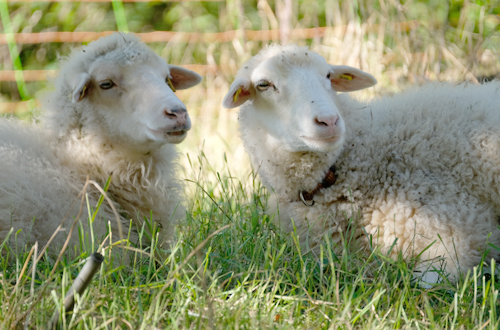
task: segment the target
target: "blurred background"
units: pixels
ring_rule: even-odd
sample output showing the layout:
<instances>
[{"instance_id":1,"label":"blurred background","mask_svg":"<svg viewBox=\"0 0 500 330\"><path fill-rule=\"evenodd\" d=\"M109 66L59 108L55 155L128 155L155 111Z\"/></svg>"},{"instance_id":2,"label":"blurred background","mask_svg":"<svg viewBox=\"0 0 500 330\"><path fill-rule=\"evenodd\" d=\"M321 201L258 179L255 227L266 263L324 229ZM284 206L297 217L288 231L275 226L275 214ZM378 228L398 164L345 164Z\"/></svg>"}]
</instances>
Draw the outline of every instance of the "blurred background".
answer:
<instances>
[{"instance_id":1,"label":"blurred background","mask_svg":"<svg viewBox=\"0 0 500 330\"><path fill-rule=\"evenodd\" d=\"M250 0L160 1L136 0L117 1L105 0L61 1L0 0L1 21L0 48L0 114L29 118L37 108L36 95L48 87L47 81L57 73L59 58L69 54L70 49L89 42L116 30L136 33L158 53L170 63L184 66L203 75L204 79L201 85L189 90L177 92L188 108L194 126L186 141L180 145L182 152L191 156L180 158L184 164L196 169L195 160L205 157L215 169L227 162L238 172L248 174L249 166L237 132L237 110L226 110L221 107L221 101L240 65L269 43L294 43L309 47L323 56L332 64L343 64L357 67L374 75L380 83L373 88L352 94L361 98L396 92L429 81L450 81L478 83L500 77L500 0L449 1L435 0L366 0L352 1L330 0L315 1L299 0Z\"/></svg>"}]
</instances>

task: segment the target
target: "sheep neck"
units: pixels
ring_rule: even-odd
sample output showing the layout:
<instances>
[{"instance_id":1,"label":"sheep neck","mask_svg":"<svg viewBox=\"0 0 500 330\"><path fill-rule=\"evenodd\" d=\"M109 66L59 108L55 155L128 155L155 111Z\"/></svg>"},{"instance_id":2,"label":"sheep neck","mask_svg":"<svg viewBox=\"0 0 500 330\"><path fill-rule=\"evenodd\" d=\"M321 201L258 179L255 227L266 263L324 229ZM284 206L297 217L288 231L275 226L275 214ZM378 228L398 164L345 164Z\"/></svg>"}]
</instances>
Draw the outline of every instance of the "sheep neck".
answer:
<instances>
[{"instance_id":1,"label":"sheep neck","mask_svg":"<svg viewBox=\"0 0 500 330\"><path fill-rule=\"evenodd\" d=\"M113 186L128 186L133 182L133 187L143 190L147 190L158 181L160 173L157 170L159 160L164 160L164 157L158 155L163 150L156 150L147 154L130 152L116 144L112 144L105 140L91 135L82 136L79 131L75 130L60 140L56 152L60 154L60 158L73 164L72 167L78 169L82 176L90 175L91 178L101 183L105 183L109 176L113 176Z\"/></svg>"},{"instance_id":2,"label":"sheep neck","mask_svg":"<svg viewBox=\"0 0 500 330\"><path fill-rule=\"evenodd\" d=\"M246 119L241 111L240 114L240 120L246 121L245 125L240 125L240 128L245 147L249 154L255 171L259 174L264 185L275 192L280 200L285 201L300 201L299 194L302 191L310 192L314 191L327 175L341 151L340 149L328 153L308 152L292 152L285 150L280 142L262 131L259 124ZM315 194L322 190L318 189Z\"/></svg>"},{"instance_id":3,"label":"sheep neck","mask_svg":"<svg viewBox=\"0 0 500 330\"><path fill-rule=\"evenodd\" d=\"M322 180L313 190L308 192L306 191L301 191L299 194L300 199L303 201L306 206L310 206L314 205L314 197L321 189L325 189L330 187L334 185L336 181L336 179L335 166L334 165L330 167L325 176ZM312 203L308 204L307 201L312 201Z\"/></svg>"},{"instance_id":4,"label":"sheep neck","mask_svg":"<svg viewBox=\"0 0 500 330\"><path fill-rule=\"evenodd\" d=\"M271 152L268 159L275 158L271 161L263 161L271 166L266 167L267 173L271 173L273 182L270 185L282 199L290 201L301 201L300 192L304 197L304 192L309 192L308 200L312 200L315 195L324 189L332 186L336 178L335 171L333 170L336 158L336 153L320 153L308 152L294 153L284 151L280 154L276 152ZM264 179L264 175L262 175L264 182L268 182L270 175L265 175L269 178ZM285 170L279 173L279 169ZM305 205L310 205L310 202Z\"/></svg>"},{"instance_id":5,"label":"sheep neck","mask_svg":"<svg viewBox=\"0 0 500 330\"><path fill-rule=\"evenodd\" d=\"M168 225L172 213L177 208L182 215L182 206L177 205L181 195L180 184L172 171L165 171L166 168L177 167L174 163L177 154L174 145L166 145L152 152L148 155L142 155L138 153L127 153L125 149L120 148L94 136L80 136L76 129L57 141L53 149L59 159L69 167L75 170L73 174L79 182L85 182L88 174L90 179L95 181L103 186L111 176L112 178L108 193L109 197L120 206L119 212L127 214L126 219L132 219L142 226L142 216L149 217L152 211L153 219L164 226ZM172 204L164 202L172 200ZM98 196L99 192L93 191ZM141 196L138 200L136 196Z\"/></svg>"}]
</instances>

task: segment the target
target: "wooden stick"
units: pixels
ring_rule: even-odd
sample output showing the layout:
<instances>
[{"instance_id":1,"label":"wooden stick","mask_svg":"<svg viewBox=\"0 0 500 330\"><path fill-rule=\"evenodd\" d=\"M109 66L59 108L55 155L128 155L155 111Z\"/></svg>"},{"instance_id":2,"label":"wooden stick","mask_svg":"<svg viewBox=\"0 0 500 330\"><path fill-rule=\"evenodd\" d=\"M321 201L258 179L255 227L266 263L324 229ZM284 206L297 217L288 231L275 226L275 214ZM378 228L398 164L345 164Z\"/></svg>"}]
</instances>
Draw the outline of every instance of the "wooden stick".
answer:
<instances>
[{"instance_id":1,"label":"wooden stick","mask_svg":"<svg viewBox=\"0 0 500 330\"><path fill-rule=\"evenodd\" d=\"M96 252L91 255L78 275L70 289L67 293L64 300L64 309L66 313L67 313L73 310L75 300L74 299L75 293L82 294L90 283L93 277L98 270L104 259L102 255ZM59 310L56 310L52 318L50 328L54 329L58 323L59 319Z\"/></svg>"},{"instance_id":2,"label":"wooden stick","mask_svg":"<svg viewBox=\"0 0 500 330\"><path fill-rule=\"evenodd\" d=\"M145 33L136 33L142 41L147 43L156 42L176 42L199 43L228 42L237 37L238 30L225 31L227 32L209 33L181 32L165 31L157 31ZM52 42L71 42L76 43L89 42L112 33L114 31L105 31L103 32L50 32L28 33L14 33L14 39L17 44L32 44ZM319 37L323 37L327 34L341 32L347 30L347 25L341 26L298 29L294 29L292 35L292 40L309 39ZM246 36L248 40L259 41L279 39L280 30L245 30ZM392 23L391 28L398 31L408 31L416 29L420 24L416 21L403 21L405 22ZM379 29L379 24L372 24L367 26L367 31L377 33ZM6 34L0 34L0 44L7 44L7 39Z\"/></svg>"}]
</instances>

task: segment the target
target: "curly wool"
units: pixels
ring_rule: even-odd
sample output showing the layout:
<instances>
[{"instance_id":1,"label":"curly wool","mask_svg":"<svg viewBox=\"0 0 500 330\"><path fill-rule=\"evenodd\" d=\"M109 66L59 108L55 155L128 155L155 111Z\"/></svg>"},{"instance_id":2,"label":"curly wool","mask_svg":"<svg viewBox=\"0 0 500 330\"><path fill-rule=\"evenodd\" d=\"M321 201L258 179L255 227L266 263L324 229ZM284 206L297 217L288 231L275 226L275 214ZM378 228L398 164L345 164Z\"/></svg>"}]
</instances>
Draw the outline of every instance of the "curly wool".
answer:
<instances>
[{"instance_id":1,"label":"curly wool","mask_svg":"<svg viewBox=\"0 0 500 330\"><path fill-rule=\"evenodd\" d=\"M76 198L89 178L104 187L109 177L112 178L108 193L119 213L125 236L131 219L141 227L145 217L154 220L163 228L162 233L165 239L172 236L172 227L178 218L185 216L182 204L182 186L177 174L176 149L171 143L145 154L132 152L125 147L114 144L109 138L114 128L104 125L96 108L100 106L91 102L71 102L72 88L71 79L88 69L94 61L104 59L127 65L144 62L156 55L134 35L113 34L74 51L64 63L59 75L54 82L55 90L42 96L43 114L40 119L44 128L34 124L25 125L16 120L0 120L0 162L2 169L0 173L0 241L4 239L13 226L15 235L11 235L10 241L19 245L31 244L37 241L42 244L46 243L62 220L66 218L63 234L58 234L55 246L60 245L65 239L73 219L80 211L80 199ZM116 240L117 226L112 208L105 201L93 226L97 238L111 226ZM96 188L89 186L87 190L90 207L95 207L100 196ZM84 229L88 229L87 205L84 205L80 223ZM77 237L78 228L73 234Z\"/></svg>"},{"instance_id":2,"label":"curly wool","mask_svg":"<svg viewBox=\"0 0 500 330\"><path fill-rule=\"evenodd\" d=\"M393 96L387 96L368 102L359 102L344 94L337 95L337 105L347 128L343 149L328 153L290 153L272 140L254 121L253 114L242 107L239 115L242 138L253 164L267 187L273 191L270 203L271 212L279 211L280 226L289 233L296 227L302 241L314 245L320 242L325 235L329 235L334 243L341 243L341 232L346 230L350 218L359 220L358 242L369 252L369 240L395 258L400 251L407 256L416 256L432 244L421 256L422 262L440 256L449 260L445 270L455 277L479 264L489 242L500 247L500 232L498 228L500 213L500 107L500 81L483 85L435 83L416 88ZM322 190L314 197L315 205L309 208L299 198L299 191L311 191L322 180L331 165L335 164L337 181L332 187ZM490 248L487 258L499 258L500 251Z\"/></svg>"}]
</instances>

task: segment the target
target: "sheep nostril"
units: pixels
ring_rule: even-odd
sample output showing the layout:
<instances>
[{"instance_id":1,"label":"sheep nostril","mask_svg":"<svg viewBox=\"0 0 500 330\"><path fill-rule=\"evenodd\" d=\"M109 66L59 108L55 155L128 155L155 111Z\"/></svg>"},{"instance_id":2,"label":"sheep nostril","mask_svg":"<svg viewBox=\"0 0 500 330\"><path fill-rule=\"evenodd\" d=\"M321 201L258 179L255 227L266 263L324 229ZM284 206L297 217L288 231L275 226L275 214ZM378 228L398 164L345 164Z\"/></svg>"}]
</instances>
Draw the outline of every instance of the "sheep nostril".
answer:
<instances>
[{"instance_id":1,"label":"sheep nostril","mask_svg":"<svg viewBox=\"0 0 500 330\"><path fill-rule=\"evenodd\" d=\"M177 118L177 114L175 112L171 112L168 110L164 110L164 112L165 116L169 118L170 119L175 119Z\"/></svg>"},{"instance_id":2,"label":"sheep nostril","mask_svg":"<svg viewBox=\"0 0 500 330\"><path fill-rule=\"evenodd\" d=\"M323 126L327 126L329 125L325 122L320 120L317 119L319 118L315 118L315 123L318 125Z\"/></svg>"},{"instance_id":3,"label":"sheep nostril","mask_svg":"<svg viewBox=\"0 0 500 330\"><path fill-rule=\"evenodd\" d=\"M165 108L164 112L167 117L171 119L184 120L187 118L187 109L183 106L174 106L170 108Z\"/></svg>"},{"instance_id":4,"label":"sheep nostril","mask_svg":"<svg viewBox=\"0 0 500 330\"><path fill-rule=\"evenodd\" d=\"M340 117L338 116L326 116L324 117L317 117L314 119L316 125L330 127L334 127L339 123Z\"/></svg>"}]
</instances>

